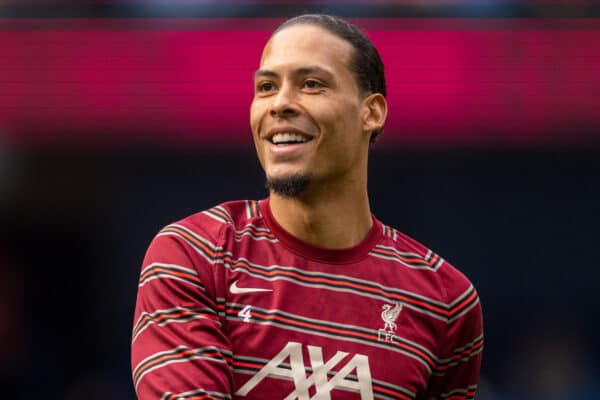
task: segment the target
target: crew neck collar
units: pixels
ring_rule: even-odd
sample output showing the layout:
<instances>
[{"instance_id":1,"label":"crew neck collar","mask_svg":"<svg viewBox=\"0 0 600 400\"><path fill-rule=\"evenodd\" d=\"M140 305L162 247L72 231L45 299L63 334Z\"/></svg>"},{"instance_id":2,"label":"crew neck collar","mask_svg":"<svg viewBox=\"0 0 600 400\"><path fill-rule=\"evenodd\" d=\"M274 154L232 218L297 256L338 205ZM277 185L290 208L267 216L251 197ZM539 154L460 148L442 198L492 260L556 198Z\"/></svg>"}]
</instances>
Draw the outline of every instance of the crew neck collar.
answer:
<instances>
[{"instance_id":1,"label":"crew neck collar","mask_svg":"<svg viewBox=\"0 0 600 400\"><path fill-rule=\"evenodd\" d=\"M371 214L373 223L371 228L364 239L354 246L348 248L338 249L325 248L308 243L297 238L288 232L276 221L271 212L269 201L269 197L260 202L260 208L264 219L268 227L282 244L291 251L299 256L321 262L337 264L351 263L359 261L366 256L376 243L378 243L382 235L382 224Z\"/></svg>"}]
</instances>

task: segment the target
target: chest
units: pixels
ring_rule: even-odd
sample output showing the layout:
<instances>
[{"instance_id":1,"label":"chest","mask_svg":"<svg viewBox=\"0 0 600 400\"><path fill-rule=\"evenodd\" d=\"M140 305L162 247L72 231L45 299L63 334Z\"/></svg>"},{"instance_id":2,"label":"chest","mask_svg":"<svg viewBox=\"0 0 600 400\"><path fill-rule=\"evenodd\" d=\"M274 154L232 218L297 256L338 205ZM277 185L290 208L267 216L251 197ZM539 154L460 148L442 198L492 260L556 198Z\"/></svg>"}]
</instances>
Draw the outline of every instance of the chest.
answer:
<instances>
[{"instance_id":1,"label":"chest","mask_svg":"<svg viewBox=\"0 0 600 400\"><path fill-rule=\"evenodd\" d=\"M287 398L282 393L301 399L357 399L390 398L415 399L424 390L435 361L434 349L436 344L437 323L407 302L402 302L398 294L408 294L410 282L402 283L402 279L386 272L382 266L367 260L359 265L325 266L290 257L284 258L274 257L262 257L262 262L233 256L222 277L226 296L221 300L224 311L224 330L230 341L234 356L234 368L237 396L241 398ZM360 273L365 268L380 269L381 273L371 274L368 278Z\"/></svg>"}]
</instances>

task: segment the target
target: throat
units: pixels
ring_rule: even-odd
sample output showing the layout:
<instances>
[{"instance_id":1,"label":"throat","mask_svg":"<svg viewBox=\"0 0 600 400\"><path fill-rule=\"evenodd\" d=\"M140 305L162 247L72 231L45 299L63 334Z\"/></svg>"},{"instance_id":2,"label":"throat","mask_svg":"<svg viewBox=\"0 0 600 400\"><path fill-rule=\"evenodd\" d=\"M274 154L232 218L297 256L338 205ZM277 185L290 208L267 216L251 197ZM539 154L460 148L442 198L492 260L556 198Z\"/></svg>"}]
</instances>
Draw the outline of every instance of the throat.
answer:
<instances>
[{"instance_id":1,"label":"throat","mask_svg":"<svg viewBox=\"0 0 600 400\"><path fill-rule=\"evenodd\" d=\"M298 239L316 246L332 249L343 249L352 247L360 243L367 235L371 228L373 223L367 199L355 202L349 208L345 205L338 202L326 204L327 202L310 203L298 198L286 198L272 193L270 200L270 207L274 218L283 229Z\"/></svg>"}]
</instances>

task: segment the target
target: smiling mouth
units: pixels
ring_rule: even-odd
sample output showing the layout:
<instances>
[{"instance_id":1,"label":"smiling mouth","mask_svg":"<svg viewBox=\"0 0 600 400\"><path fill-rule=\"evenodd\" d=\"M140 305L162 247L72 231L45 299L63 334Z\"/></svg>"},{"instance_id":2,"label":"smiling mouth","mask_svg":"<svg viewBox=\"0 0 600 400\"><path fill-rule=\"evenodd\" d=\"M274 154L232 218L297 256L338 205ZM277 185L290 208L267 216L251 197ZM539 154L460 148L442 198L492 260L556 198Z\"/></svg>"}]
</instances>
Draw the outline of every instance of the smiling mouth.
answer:
<instances>
[{"instance_id":1,"label":"smiling mouth","mask_svg":"<svg viewBox=\"0 0 600 400\"><path fill-rule=\"evenodd\" d=\"M278 133L274 135L270 138L270 142L276 145L280 146L305 143L310 141L314 138L296 133L288 132L290 133Z\"/></svg>"}]
</instances>

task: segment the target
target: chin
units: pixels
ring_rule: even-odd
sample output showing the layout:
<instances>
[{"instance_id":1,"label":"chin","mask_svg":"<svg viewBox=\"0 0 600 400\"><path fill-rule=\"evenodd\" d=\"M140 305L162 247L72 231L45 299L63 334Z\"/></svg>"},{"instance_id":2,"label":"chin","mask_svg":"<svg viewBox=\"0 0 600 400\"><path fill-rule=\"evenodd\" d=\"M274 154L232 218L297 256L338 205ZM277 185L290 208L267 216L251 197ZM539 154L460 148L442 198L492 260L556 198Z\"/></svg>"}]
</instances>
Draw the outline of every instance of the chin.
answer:
<instances>
[{"instance_id":1,"label":"chin","mask_svg":"<svg viewBox=\"0 0 600 400\"><path fill-rule=\"evenodd\" d=\"M266 183L266 187L270 193L274 193L286 197L292 198L300 196L305 190L310 182L310 177L308 174L296 173L294 174L276 176L267 176Z\"/></svg>"}]
</instances>

